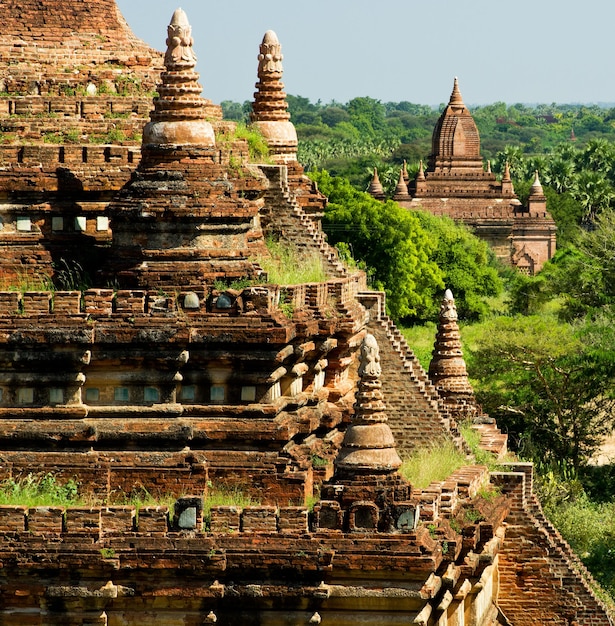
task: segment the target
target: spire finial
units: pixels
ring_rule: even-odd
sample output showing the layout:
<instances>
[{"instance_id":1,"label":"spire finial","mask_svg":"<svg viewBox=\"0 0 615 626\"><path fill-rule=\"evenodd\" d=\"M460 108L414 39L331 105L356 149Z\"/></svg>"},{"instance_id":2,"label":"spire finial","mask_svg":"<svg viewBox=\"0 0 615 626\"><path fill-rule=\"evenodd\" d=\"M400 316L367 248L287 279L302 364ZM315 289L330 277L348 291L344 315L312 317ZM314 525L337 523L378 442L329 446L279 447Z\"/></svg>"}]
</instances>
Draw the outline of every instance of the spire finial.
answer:
<instances>
[{"instance_id":1,"label":"spire finial","mask_svg":"<svg viewBox=\"0 0 615 626\"><path fill-rule=\"evenodd\" d=\"M192 30L186 14L182 9L176 9L167 30L167 49L164 61L166 69L161 76L161 82L157 88L159 95L154 101L154 110L150 115L151 120L145 127L143 133L143 146L168 145L188 145L211 146L215 145L214 133L211 123L207 120L211 102L201 97L202 87L198 82L199 76L195 71L196 57L193 48Z\"/></svg>"},{"instance_id":2,"label":"spire finial","mask_svg":"<svg viewBox=\"0 0 615 626\"><path fill-rule=\"evenodd\" d=\"M538 170L535 170L535 174L533 183L530 189L530 196L544 196L544 191L540 182Z\"/></svg>"},{"instance_id":3,"label":"spire finial","mask_svg":"<svg viewBox=\"0 0 615 626\"><path fill-rule=\"evenodd\" d=\"M284 87L282 82L283 70L282 62L283 58L282 47L274 30L268 30L265 34L259 48L256 90L252 109L251 120L264 136L270 149L270 155L277 163L284 163L297 160L296 156L298 141L295 127L290 120Z\"/></svg>"},{"instance_id":4,"label":"spire finial","mask_svg":"<svg viewBox=\"0 0 615 626\"><path fill-rule=\"evenodd\" d=\"M425 175L423 162L424 161L420 160L419 165L419 169L417 177L417 180L425 180Z\"/></svg>"},{"instance_id":5,"label":"spire finial","mask_svg":"<svg viewBox=\"0 0 615 626\"><path fill-rule=\"evenodd\" d=\"M455 76L453 90L449 101L449 105L460 106L465 106L459 89L458 78Z\"/></svg>"},{"instance_id":6,"label":"spire finial","mask_svg":"<svg viewBox=\"0 0 615 626\"><path fill-rule=\"evenodd\" d=\"M195 67L197 58L194 52L193 47L192 28L188 20L187 15L183 9L178 8L174 13L167 29L168 36L166 41L167 49L165 56L165 66L169 69L173 66L181 65L185 67Z\"/></svg>"}]
</instances>

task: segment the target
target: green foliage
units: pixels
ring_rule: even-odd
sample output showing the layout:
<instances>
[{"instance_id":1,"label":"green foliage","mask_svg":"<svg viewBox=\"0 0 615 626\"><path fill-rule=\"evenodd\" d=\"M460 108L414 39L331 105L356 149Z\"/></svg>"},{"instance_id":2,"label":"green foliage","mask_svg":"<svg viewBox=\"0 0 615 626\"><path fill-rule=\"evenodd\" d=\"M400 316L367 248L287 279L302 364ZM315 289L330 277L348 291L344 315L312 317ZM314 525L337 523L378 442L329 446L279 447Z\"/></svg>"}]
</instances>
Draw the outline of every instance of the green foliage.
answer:
<instances>
[{"instance_id":1,"label":"green foliage","mask_svg":"<svg viewBox=\"0 0 615 626\"><path fill-rule=\"evenodd\" d=\"M269 162L269 147L264 137L256 127L248 126L244 122L239 122L231 129L226 128L221 131L216 133L216 144L225 147L230 148L233 141L240 140L244 140L248 143L248 148L251 160L257 162ZM236 169L240 168L242 164L241 160L231 155L231 167Z\"/></svg>"},{"instance_id":2,"label":"green foliage","mask_svg":"<svg viewBox=\"0 0 615 626\"><path fill-rule=\"evenodd\" d=\"M575 243L557 253L544 272L551 293L563 296L565 313L571 318L580 316L602 307L615 305L615 211L607 210L597 217L592 227L587 229L578 229Z\"/></svg>"},{"instance_id":3,"label":"green foliage","mask_svg":"<svg viewBox=\"0 0 615 626\"><path fill-rule=\"evenodd\" d=\"M400 474L416 488L423 489L433 482L439 482L444 480L454 472L468 462L464 454L459 451L451 441L443 441L442 443L428 447L421 448L404 461L400 469Z\"/></svg>"},{"instance_id":4,"label":"green foliage","mask_svg":"<svg viewBox=\"0 0 615 626\"><path fill-rule=\"evenodd\" d=\"M477 464L486 466L491 470L498 468L498 459L494 454L480 448L480 442L481 436L479 432L473 428L472 423L468 422L460 423L460 430L464 439L470 448L475 458ZM490 491L488 496L484 496L488 499L494 497Z\"/></svg>"},{"instance_id":5,"label":"green foliage","mask_svg":"<svg viewBox=\"0 0 615 626\"><path fill-rule=\"evenodd\" d=\"M55 291L52 279L47 275L43 273L38 273L33 276L20 271L15 278L0 277L0 290L5 291L17 291L23 293L33 291Z\"/></svg>"},{"instance_id":6,"label":"green foliage","mask_svg":"<svg viewBox=\"0 0 615 626\"><path fill-rule=\"evenodd\" d=\"M92 279L80 263L62 258L56 263L54 263L54 284L59 290L68 291L84 291L90 288L92 284Z\"/></svg>"},{"instance_id":7,"label":"green foliage","mask_svg":"<svg viewBox=\"0 0 615 626\"><path fill-rule=\"evenodd\" d=\"M408 326L402 323L396 324L424 369L428 370L432 357L437 329L435 322L426 322L421 325L415 324Z\"/></svg>"},{"instance_id":8,"label":"green foliage","mask_svg":"<svg viewBox=\"0 0 615 626\"><path fill-rule=\"evenodd\" d=\"M249 117L251 110L251 104L248 100L241 104L227 100L221 101L221 106L223 114L223 118L226 120L231 120L244 123L245 124L249 121Z\"/></svg>"},{"instance_id":9,"label":"green foliage","mask_svg":"<svg viewBox=\"0 0 615 626\"><path fill-rule=\"evenodd\" d=\"M546 515L555 525L596 579L612 597L604 598L612 607L615 594L615 501L597 502L589 498L576 476L569 474L562 477L553 471L539 473L536 484L536 488Z\"/></svg>"},{"instance_id":10,"label":"green foliage","mask_svg":"<svg viewBox=\"0 0 615 626\"><path fill-rule=\"evenodd\" d=\"M64 483L59 482L52 473L40 475L30 473L21 479L8 478L0 483L0 505L19 505L32 507L39 506L75 506L82 503L78 495L78 485L73 479L69 480Z\"/></svg>"},{"instance_id":11,"label":"green foliage","mask_svg":"<svg viewBox=\"0 0 615 626\"><path fill-rule=\"evenodd\" d=\"M585 464L615 424L611 395L613 387L614 352L594 343L598 333L592 337L592 326L579 329L548 316L519 316L512 318L498 318L485 324L476 348L466 353L472 374L478 381L477 397L487 413L498 419L499 425L509 431L512 443L527 457L548 462L560 461L577 468Z\"/></svg>"},{"instance_id":12,"label":"green foliage","mask_svg":"<svg viewBox=\"0 0 615 626\"><path fill-rule=\"evenodd\" d=\"M64 132L56 132L44 131L42 134L42 138L45 143L59 144L70 143L79 143L81 136L79 129L71 129Z\"/></svg>"},{"instance_id":13,"label":"green foliage","mask_svg":"<svg viewBox=\"0 0 615 626\"><path fill-rule=\"evenodd\" d=\"M501 292L503 285L498 273L497 262L487 243L479 239L470 232L468 228L446 217L437 217L425 211L415 211L434 248L430 257L438 266L442 272L445 286L452 290L460 319L473 320L486 316L491 310L486 298L498 296Z\"/></svg>"},{"instance_id":14,"label":"green foliage","mask_svg":"<svg viewBox=\"0 0 615 626\"><path fill-rule=\"evenodd\" d=\"M320 254L316 251L302 250L292 243L280 241L272 238L267 238L266 244L271 257L260 257L256 260L267 274L269 282L282 285L291 285L312 282L323 282L327 280L326 272Z\"/></svg>"},{"instance_id":15,"label":"green foliage","mask_svg":"<svg viewBox=\"0 0 615 626\"><path fill-rule=\"evenodd\" d=\"M243 139L247 141L251 161L262 162L269 162L269 147L266 140L256 127L249 127L241 123L236 126L235 135L238 139Z\"/></svg>"},{"instance_id":16,"label":"green foliage","mask_svg":"<svg viewBox=\"0 0 615 626\"><path fill-rule=\"evenodd\" d=\"M323 227L334 245L341 241L346 242L350 247L354 258L366 264L370 271L369 277L375 289L386 289L388 308L395 318L432 316L436 309L436 293L443 288L442 273L430 257L434 247L415 215L401 208L394 202L381 203L365 193L357 191L344 179L331 177L326 171L312 172L311 177L317 182L321 191L330 199L323 222Z\"/></svg>"}]
</instances>

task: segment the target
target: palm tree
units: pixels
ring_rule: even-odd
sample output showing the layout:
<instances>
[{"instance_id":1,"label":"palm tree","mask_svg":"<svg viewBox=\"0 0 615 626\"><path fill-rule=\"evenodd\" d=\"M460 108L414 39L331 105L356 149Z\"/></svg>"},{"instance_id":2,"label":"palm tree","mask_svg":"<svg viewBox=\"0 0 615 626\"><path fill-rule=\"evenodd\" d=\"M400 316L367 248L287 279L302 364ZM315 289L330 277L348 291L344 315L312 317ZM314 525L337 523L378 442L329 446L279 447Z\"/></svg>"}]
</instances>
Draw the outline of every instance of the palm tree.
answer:
<instances>
[{"instance_id":1,"label":"palm tree","mask_svg":"<svg viewBox=\"0 0 615 626\"><path fill-rule=\"evenodd\" d=\"M615 199L615 192L605 175L601 172L584 170L578 175L576 188L573 194L574 198L582 204L584 211L584 215L583 222L587 224L593 223L597 215L602 211L609 208Z\"/></svg>"}]
</instances>

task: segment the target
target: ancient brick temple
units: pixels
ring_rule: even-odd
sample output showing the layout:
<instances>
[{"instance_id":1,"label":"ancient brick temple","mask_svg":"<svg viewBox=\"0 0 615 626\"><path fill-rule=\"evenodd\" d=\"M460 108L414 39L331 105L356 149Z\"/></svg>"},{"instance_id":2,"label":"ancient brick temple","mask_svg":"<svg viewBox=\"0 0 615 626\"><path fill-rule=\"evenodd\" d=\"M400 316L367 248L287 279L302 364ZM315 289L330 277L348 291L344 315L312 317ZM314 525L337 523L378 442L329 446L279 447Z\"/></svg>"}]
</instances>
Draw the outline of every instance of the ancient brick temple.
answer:
<instances>
[{"instance_id":1,"label":"ancient brick temple","mask_svg":"<svg viewBox=\"0 0 615 626\"><path fill-rule=\"evenodd\" d=\"M489 243L497 257L527 274L535 274L556 253L555 223L546 208L546 199L537 177L525 207L516 196L507 166L501 180L497 180L489 165L485 168L480 152L480 138L475 122L464 103L455 77L452 94L435 127L432 138L432 150L426 171L421 165L415 180L409 181L402 173L393 198L406 208L427 210L436 215L446 215L469 226L476 235ZM379 198L377 186L375 192L370 188L372 195ZM380 188L381 197L385 196Z\"/></svg>"},{"instance_id":2,"label":"ancient brick temple","mask_svg":"<svg viewBox=\"0 0 615 626\"><path fill-rule=\"evenodd\" d=\"M0 249L0 479L50 473L60 482L73 478L90 498L89 506L0 506L0 623L10 625L196 625L408 624L472 626L612 623L590 588L591 577L542 513L532 489L532 466L513 462L492 473L472 459L445 480L418 489L399 474L401 461L418 448L446 439L469 453L456 421L470 416L485 448L502 456L507 439L476 407L460 349L452 295L446 294L430 378L385 312L384 294L366 289L365 274L344 268L318 227L325 201L296 162L296 135L287 115L282 82L281 45L271 30L260 45L253 122L270 144L270 160L256 163L233 123L222 121L219 108L201 95L190 22L180 8L170 18L165 56L151 52L131 35L112 0L67 3L27 0L7 4L4 49L28 52L17 75L10 57L2 56L0 71L13 112L1 118L10 128L0 148ZM292 243L299 258L318 257L325 274L320 282L280 286L262 268L269 254L266 238ZM119 74L135 72L145 84L155 75L157 96L145 106L146 93L111 93L108 58L120 60ZM209 490L242 490L259 504L202 509ZM140 126L142 140L96 143L112 119ZM82 60L79 72L65 77L52 60L59 41ZM174 511L160 504L137 509L125 502L132 493L175 497ZM27 111L64 105L68 113L33 117ZM72 10L70 32L58 16ZM50 132L60 143L44 141Z\"/></svg>"}]
</instances>

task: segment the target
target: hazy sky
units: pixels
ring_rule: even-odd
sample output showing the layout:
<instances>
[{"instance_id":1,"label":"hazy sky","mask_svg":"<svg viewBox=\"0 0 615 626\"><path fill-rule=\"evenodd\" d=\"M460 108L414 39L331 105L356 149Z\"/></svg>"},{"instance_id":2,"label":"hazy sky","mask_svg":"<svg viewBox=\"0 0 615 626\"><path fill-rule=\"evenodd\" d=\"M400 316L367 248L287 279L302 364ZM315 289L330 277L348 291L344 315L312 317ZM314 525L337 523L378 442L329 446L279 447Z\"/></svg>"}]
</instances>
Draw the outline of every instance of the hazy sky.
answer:
<instances>
[{"instance_id":1,"label":"hazy sky","mask_svg":"<svg viewBox=\"0 0 615 626\"><path fill-rule=\"evenodd\" d=\"M484 104L498 101L534 103L615 102L615 0L606 0L384 0L232 0L212 2L205 0L116 0L133 32L156 48L165 49L166 27L176 7L182 6L192 24L204 95L215 102L251 100L256 80L258 47L266 30L275 29L283 48L286 92L315 100L346 102L356 96L369 96L384 101L407 101L432 105L447 101L456 75L466 104Z\"/></svg>"}]
</instances>

